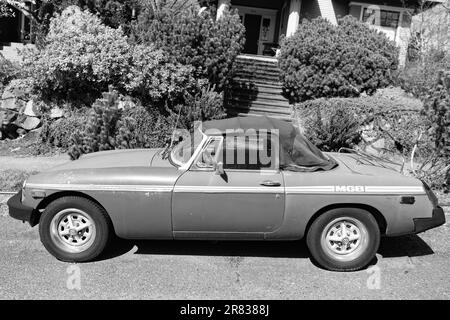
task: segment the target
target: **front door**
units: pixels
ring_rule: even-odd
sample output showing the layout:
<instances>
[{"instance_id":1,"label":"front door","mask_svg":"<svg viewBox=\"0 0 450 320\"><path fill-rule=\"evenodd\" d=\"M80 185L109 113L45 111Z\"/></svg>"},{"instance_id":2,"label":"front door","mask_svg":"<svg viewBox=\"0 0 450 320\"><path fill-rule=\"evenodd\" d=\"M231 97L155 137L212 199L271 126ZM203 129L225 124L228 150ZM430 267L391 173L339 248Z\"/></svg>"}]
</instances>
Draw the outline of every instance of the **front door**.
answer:
<instances>
[{"instance_id":1,"label":"front door","mask_svg":"<svg viewBox=\"0 0 450 320\"><path fill-rule=\"evenodd\" d=\"M257 54L258 52L260 33L262 15L246 14L244 19L245 33L246 40L244 48L244 53L253 54Z\"/></svg>"},{"instance_id":2,"label":"front door","mask_svg":"<svg viewBox=\"0 0 450 320\"><path fill-rule=\"evenodd\" d=\"M262 146L255 137L247 137L243 143L235 143L235 137L227 137L217 136L211 139L191 168L180 177L175 186L173 195L172 216L173 229L175 238L207 238L263 239L264 233L273 231L281 226L284 214L284 184L283 177L279 170L273 170L271 159L262 163L259 156L256 161L251 161L252 155L256 154L255 149ZM222 175L215 172L212 158L224 160L224 171Z\"/></svg>"}]
</instances>

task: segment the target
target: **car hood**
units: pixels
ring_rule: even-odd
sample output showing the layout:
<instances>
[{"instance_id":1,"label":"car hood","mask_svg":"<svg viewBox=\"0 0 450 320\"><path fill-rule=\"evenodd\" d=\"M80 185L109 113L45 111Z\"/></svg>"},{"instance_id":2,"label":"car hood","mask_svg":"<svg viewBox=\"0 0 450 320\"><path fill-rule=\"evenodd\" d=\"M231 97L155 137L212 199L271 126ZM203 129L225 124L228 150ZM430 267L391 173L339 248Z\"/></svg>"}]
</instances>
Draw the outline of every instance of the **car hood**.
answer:
<instances>
[{"instance_id":1,"label":"car hood","mask_svg":"<svg viewBox=\"0 0 450 320\"><path fill-rule=\"evenodd\" d=\"M123 167L150 167L155 166L168 167L172 166L168 160L161 157L161 153L162 149L125 149L121 150L103 151L84 155L78 160L68 162L62 165L53 168L47 171L73 170L82 169L118 168Z\"/></svg>"}]
</instances>

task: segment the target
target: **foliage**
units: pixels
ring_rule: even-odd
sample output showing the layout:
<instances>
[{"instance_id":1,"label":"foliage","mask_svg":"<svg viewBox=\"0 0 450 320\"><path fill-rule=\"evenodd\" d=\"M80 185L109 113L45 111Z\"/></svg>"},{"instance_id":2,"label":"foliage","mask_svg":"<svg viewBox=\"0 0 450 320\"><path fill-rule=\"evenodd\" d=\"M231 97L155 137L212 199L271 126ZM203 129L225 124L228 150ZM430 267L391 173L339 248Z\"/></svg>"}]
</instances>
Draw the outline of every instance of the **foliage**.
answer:
<instances>
[{"instance_id":1,"label":"foliage","mask_svg":"<svg viewBox=\"0 0 450 320\"><path fill-rule=\"evenodd\" d=\"M397 68L398 62L398 50L393 42L389 41L386 37L353 18L347 17L340 20L339 26L334 26L327 20L319 18L310 21L304 20L294 35L282 41L279 62L281 70L281 77L287 94L296 102L323 97L357 97L362 93L373 94L377 88L386 87L391 81L391 72Z\"/></svg>"},{"instance_id":2,"label":"foliage","mask_svg":"<svg viewBox=\"0 0 450 320\"><path fill-rule=\"evenodd\" d=\"M124 109L121 117L117 124L116 133L116 149L149 148L155 148L164 147L170 139L171 135L171 125L166 118L153 110L148 110L140 105Z\"/></svg>"},{"instance_id":3,"label":"foliage","mask_svg":"<svg viewBox=\"0 0 450 320\"><path fill-rule=\"evenodd\" d=\"M357 144L361 139L361 129L355 115L349 109L333 109L327 117L323 117L321 110L317 107L315 118L306 129L305 133L312 142L320 149L324 151L332 151L337 152L341 147L351 148Z\"/></svg>"},{"instance_id":4,"label":"foliage","mask_svg":"<svg viewBox=\"0 0 450 320\"><path fill-rule=\"evenodd\" d=\"M126 76L126 83L125 87L128 93L140 99L146 103L153 105L170 107L183 101L184 94L195 91L197 84L196 80L192 76L193 67L182 65L176 62L171 62L164 51L156 49L154 45L136 45L132 51L132 61L129 72Z\"/></svg>"},{"instance_id":5,"label":"foliage","mask_svg":"<svg viewBox=\"0 0 450 320\"><path fill-rule=\"evenodd\" d=\"M174 111L172 111L169 117L169 121L176 124L176 128L182 128L190 130L193 129L194 121L204 121L214 119L219 119L224 117L225 113L223 105L223 93L216 92L214 87L208 87L203 87L200 92L199 92L194 95L187 95L185 105L177 105Z\"/></svg>"},{"instance_id":6,"label":"foliage","mask_svg":"<svg viewBox=\"0 0 450 320\"><path fill-rule=\"evenodd\" d=\"M157 109L147 109L139 104L135 104L129 97L124 97L118 94L118 92L110 88L109 92L103 93L103 98L96 100L88 115L87 120L80 130L75 130L71 137L70 141L69 154L72 159L77 159L83 154L106 150L136 148L151 148L164 146L167 142L170 136L171 124L159 113Z\"/></svg>"},{"instance_id":7,"label":"foliage","mask_svg":"<svg viewBox=\"0 0 450 320\"><path fill-rule=\"evenodd\" d=\"M443 71L439 73L437 84L434 87L430 89L424 100L425 101L424 105L425 113L429 119L431 124L432 124L430 129L436 152L442 156L449 159L450 157L450 71L444 72Z\"/></svg>"},{"instance_id":8,"label":"foliage","mask_svg":"<svg viewBox=\"0 0 450 320\"><path fill-rule=\"evenodd\" d=\"M0 52L0 96L5 86L12 80L16 78L19 74L19 69L17 65L7 59L6 60Z\"/></svg>"},{"instance_id":9,"label":"foliage","mask_svg":"<svg viewBox=\"0 0 450 320\"><path fill-rule=\"evenodd\" d=\"M133 18L133 8L138 9L140 1L136 0L78 0L78 5L83 8L89 9L93 13L99 17L105 25L113 28L117 28L121 27L124 31L126 35L131 31L131 25Z\"/></svg>"},{"instance_id":10,"label":"foliage","mask_svg":"<svg viewBox=\"0 0 450 320\"><path fill-rule=\"evenodd\" d=\"M316 143L321 145L324 150L336 150L342 147L347 147L356 143L369 144L374 141L385 139L385 145L381 153L396 153L405 156L411 152L421 131L425 131L428 123L425 117L420 114L420 109L411 108L410 104L400 100L396 101L377 95L357 98L345 98L319 99L306 101L296 106L296 114L301 127L305 128L305 133L313 137L319 137ZM424 155L429 148L429 140L424 138L421 142L421 149ZM343 135L338 140L339 134ZM342 133L338 132L341 127Z\"/></svg>"},{"instance_id":11,"label":"foliage","mask_svg":"<svg viewBox=\"0 0 450 320\"><path fill-rule=\"evenodd\" d=\"M34 50L24 55L24 68L33 80L33 89L45 99L59 99L89 104L111 85L123 87L122 73L126 73L129 61L129 47L126 37L120 29L113 29L102 24L99 18L86 11L82 11L73 6L63 11L62 15L58 15L51 21L49 34L45 37L46 46L41 50Z\"/></svg>"},{"instance_id":12,"label":"foliage","mask_svg":"<svg viewBox=\"0 0 450 320\"><path fill-rule=\"evenodd\" d=\"M417 97L421 98L427 95L428 91L435 85L438 72L441 70L450 70L450 55L448 52L436 51L431 50L427 52L419 59L408 62L403 70L397 75L397 83L406 91Z\"/></svg>"},{"instance_id":13,"label":"foliage","mask_svg":"<svg viewBox=\"0 0 450 320\"><path fill-rule=\"evenodd\" d=\"M127 35L130 30L133 17L133 13L139 11L140 0L37 0L35 6L29 6L30 1L24 0L0 0L0 17L5 16L13 16L14 14L12 7L23 12L30 19L30 23L32 30L31 34L24 34L25 38L30 40L40 47L44 46L44 41L45 37L48 32L51 18L56 14L59 14L68 7L75 5L89 11L100 18L104 24L110 27L115 28L121 27Z\"/></svg>"},{"instance_id":14,"label":"foliage","mask_svg":"<svg viewBox=\"0 0 450 320\"><path fill-rule=\"evenodd\" d=\"M139 104L135 104L131 99L119 95L117 91L111 90L103 94L103 98L96 101L90 111L86 124L81 130L75 130L70 140L69 154L72 159L77 159L83 154L105 150L137 148L149 148L162 147L169 142L174 128L186 128L191 129L194 120L203 120L223 117L222 96L211 88L204 88L201 92L188 98L188 105L184 106L180 105L165 118L157 108L146 108Z\"/></svg>"},{"instance_id":15,"label":"foliage","mask_svg":"<svg viewBox=\"0 0 450 320\"><path fill-rule=\"evenodd\" d=\"M0 170L0 190L5 191L16 191L20 190L24 181L30 176L39 173L36 171L26 171L14 169L9 169L5 170Z\"/></svg>"},{"instance_id":16,"label":"foliage","mask_svg":"<svg viewBox=\"0 0 450 320\"><path fill-rule=\"evenodd\" d=\"M185 5L183 10L179 10L173 5L173 1L160 1L159 6L147 6L140 14L133 32L133 38L135 42L145 44L152 44L167 53L172 62L176 62L194 67L194 76L199 79L203 78L208 79L212 85L216 85L216 89L221 90L227 83L231 75L233 62L243 48L244 40L244 28L236 11L226 12L222 18L216 21L214 9L207 9L200 13L198 5Z\"/></svg>"},{"instance_id":17,"label":"foliage","mask_svg":"<svg viewBox=\"0 0 450 320\"><path fill-rule=\"evenodd\" d=\"M99 151L110 150L114 149L115 143L115 135L117 122L120 118L119 101L119 97L117 92L110 89L109 92L103 93L103 97L96 100L91 109L85 126L82 130L77 130L71 137L71 141L69 150L69 154L72 159L76 159L83 154Z\"/></svg>"},{"instance_id":18,"label":"foliage","mask_svg":"<svg viewBox=\"0 0 450 320\"><path fill-rule=\"evenodd\" d=\"M39 142L51 148L59 148L63 150L68 150L70 146L71 138L72 134L84 126L85 122L86 122L87 110L78 110L69 115L59 119L53 120L48 117L44 117L42 121L42 128L39 137Z\"/></svg>"}]
</instances>

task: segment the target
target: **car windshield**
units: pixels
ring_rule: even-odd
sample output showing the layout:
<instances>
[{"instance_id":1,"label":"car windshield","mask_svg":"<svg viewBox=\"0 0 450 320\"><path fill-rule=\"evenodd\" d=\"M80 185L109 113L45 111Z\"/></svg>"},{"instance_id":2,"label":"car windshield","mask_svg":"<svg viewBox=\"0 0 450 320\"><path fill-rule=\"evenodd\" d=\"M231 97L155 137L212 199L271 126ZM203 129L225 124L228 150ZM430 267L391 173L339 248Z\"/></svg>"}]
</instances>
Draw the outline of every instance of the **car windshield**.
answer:
<instances>
[{"instance_id":1,"label":"car windshield","mask_svg":"<svg viewBox=\"0 0 450 320\"><path fill-rule=\"evenodd\" d=\"M170 157L172 162L177 165L181 166L187 163L194 153L197 148L201 142L203 138L202 132L198 128L186 139L184 139L176 145L175 145L170 153Z\"/></svg>"}]
</instances>

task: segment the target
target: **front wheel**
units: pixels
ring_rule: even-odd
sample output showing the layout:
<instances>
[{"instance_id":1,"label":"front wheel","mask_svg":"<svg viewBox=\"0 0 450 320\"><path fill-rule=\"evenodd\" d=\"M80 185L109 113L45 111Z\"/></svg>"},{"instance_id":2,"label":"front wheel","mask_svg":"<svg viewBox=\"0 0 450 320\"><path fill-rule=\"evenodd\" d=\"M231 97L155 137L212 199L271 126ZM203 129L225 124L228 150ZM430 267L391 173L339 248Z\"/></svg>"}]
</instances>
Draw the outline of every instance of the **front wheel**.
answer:
<instances>
[{"instance_id":1,"label":"front wheel","mask_svg":"<svg viewBox=\"0 0 450 320\"><path fill-rule=\"evenodd\" d=\"M48 205L41 217L40 221L39 230L41 241L47 250L59 260L69 262L84 262L93 260L101 254L109 241L111 228L111 223L109 218L104 209L94 202L85 198L69 196L57 199Z\"/></svg>"},{"instance_id":2,"label":"front wheel","mask_svg":"<svg viewBox=\"0 0 450 320\"><path fill-rule=\"evenodd\" d=\"M338 271L352 271L361 269L368 265L375 256L379 246L380 240L380 231L377 223L374 217L368 211L355 208L340 208L328 211L318 217L312 224L307 235L307 244L311 254L315 261L321 266L329 270Z\"/></svg>"}]
</instances>

